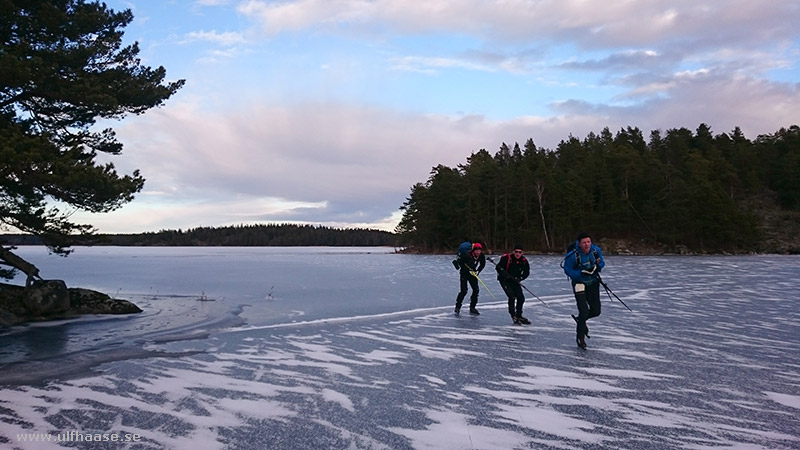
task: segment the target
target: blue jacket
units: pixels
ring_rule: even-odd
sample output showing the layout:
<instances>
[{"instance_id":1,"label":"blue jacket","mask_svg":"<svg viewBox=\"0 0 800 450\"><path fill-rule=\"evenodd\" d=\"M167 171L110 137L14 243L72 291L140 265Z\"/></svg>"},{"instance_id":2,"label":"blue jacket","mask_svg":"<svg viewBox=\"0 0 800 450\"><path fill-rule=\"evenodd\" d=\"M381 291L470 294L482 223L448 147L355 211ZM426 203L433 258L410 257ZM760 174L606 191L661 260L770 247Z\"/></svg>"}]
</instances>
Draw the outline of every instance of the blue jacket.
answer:
<instances>
[{"instance_id":1,"label":"blue jacket","mask_svg":"<svg viewBox=\"0 0 800 450\"><path fill-rule=\"evenodd\" d=\"M593 244L592 245L589 254L585 254L581 251L577 242L575 242L575 249L568 252L565 257L563 266L565 274L575 283L581 283L589 285L598 281L595 276L582 273L581 270L595 271L594 273L599 274L602 269L605 265L601 249Z\"/></svg>"}]
</instances>

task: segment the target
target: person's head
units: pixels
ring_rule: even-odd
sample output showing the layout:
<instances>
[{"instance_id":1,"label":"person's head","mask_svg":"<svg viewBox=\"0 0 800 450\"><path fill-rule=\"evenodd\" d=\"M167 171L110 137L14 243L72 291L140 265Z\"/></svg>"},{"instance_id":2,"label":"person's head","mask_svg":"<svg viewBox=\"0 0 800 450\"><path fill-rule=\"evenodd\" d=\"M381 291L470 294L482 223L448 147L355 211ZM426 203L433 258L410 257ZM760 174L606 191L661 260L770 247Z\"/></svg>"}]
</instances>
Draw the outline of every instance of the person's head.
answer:
<instances>
[{"instance_id":1,"label":"person's head","mask_svg":"<svg viewBox=\"0 0 800 450\"><path fill-rule=\"evenodd\" d=\"M589 254L592 246L592 240L590 235L586 232L582 232L578 234L576 241L579 249L585 254Z\"/></svg>"},{"instance_id":2,"label":"person's head","mask_svg":"<svg viewBox=\"0 0 800 450\"><path fill-rule=\"evenodd\" d=\"M474 243L473 246L472 252L475 253L477 253L479 255L482 253L483 249L482 245L479 243Z\"/></svg>"},{"instance_id":3,"label":"person's head","mask_svg":"<svg viewBox=\"0 0 800 450\"><path fill-rule=\"evenodd\" d=\"M512 253L514 257L518 259L523 256L523 249L521 244L515 244Z\"/></svg>"}]
</instances>

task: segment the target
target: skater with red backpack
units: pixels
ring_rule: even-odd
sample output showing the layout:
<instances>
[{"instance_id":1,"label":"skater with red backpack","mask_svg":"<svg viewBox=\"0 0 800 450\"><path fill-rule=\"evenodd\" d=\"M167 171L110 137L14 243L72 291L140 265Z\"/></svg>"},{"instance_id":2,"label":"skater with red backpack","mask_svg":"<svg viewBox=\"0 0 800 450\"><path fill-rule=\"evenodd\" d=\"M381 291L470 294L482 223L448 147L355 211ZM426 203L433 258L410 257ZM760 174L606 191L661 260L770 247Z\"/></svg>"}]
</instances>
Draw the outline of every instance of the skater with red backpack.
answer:
<instances>
[{"instance_id":1,"label":"skater with red backpack","mask_svg":"<svg viewBox=\"0 0 800 450\"><path fill-rule=\"evenodd\" d=\"M531 324L530 320L522 316L523 306L525 299L522 289L521 281L526 279L530 273L530 266L528 261L523 255L522 244L515 244L512 252L504 254L496 265L497 278L508 298L508 310L514 324Z\"/></svg>"}]
</instances>

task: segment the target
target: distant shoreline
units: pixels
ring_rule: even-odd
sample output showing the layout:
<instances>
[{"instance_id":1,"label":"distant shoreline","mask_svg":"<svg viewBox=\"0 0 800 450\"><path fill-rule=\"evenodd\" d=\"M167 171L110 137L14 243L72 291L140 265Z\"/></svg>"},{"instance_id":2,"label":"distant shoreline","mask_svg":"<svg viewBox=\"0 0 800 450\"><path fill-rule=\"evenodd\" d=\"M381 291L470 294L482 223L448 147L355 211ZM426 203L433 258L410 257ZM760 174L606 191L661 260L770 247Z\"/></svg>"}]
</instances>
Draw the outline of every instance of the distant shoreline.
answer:
<instances>
[{"instance_id":1,"label":"distant shoreline","mask_svg":"<svg viewBox=\"0 0 800 450\"><path fill-rule=\"evenodd\" d=\"M197 247L222 248L226 247L257 248L309 248L316 247L363 248L374 247L392 249L398 254L439 255L454 255L456 250L425 250L415 246L403 246L394 244L378 243L287 243L265 244L217 243L200 242L188 243L145 243L100 239L87 242L74 243L71 247L148 247L159 248ZM675 246L671 248L664 246L651 246L640 244L633 244L629 241L620 239L602 239L596 242L605 255L620 256L701 256L782 255L800 255L800 250L789 247L784 251L729 251L715 252L694 250L682 245ZM0 234L0 243L7 246L24 247L44 246L45 244L36 236L16 234ZM565 254L567 250L561 251L525 250L526 255L541 255L556 256ZM507 250L490 248L487 254L504 254ZM132 236L130 235L97 235L101 237L116 236Z\"/></svg>"},{"instance_id":2,"label":"distant shoreline","mask_svg":"<svg viewBox=\"0 0 800 450\"><path fill-rule=\"evenodd\" d=\"M374 247L379 246L398 247L398 236L387 231L371 229L342 229L313 225L275 224L262 224L258 225L243 225L217 228L203 227L184 230L164 230L157 232L150 232L126 234L99 234L71 236L70 246L88 245L95 246L165 246L169 247L188 246L261 247L284 246L357 246ZM42 245L45 241L38 236L18 233L16 234L0 234L0 243L7 245Z\"/></svg>"}]
</instances>

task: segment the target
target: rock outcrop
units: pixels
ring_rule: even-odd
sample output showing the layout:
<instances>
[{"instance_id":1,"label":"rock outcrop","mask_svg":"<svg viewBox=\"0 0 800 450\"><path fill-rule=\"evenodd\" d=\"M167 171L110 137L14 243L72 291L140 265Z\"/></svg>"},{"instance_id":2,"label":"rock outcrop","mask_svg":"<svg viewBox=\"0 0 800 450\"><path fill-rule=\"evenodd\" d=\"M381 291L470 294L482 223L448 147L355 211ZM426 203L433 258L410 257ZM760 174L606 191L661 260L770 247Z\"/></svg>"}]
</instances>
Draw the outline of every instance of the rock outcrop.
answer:
<instances>
[{"instance_id":1,"label":"rock outcrop","mask_svg":"<svg viewBox=\"0 0 800 450\"><path fill-rule=\"evenodd\" d=\"M65 282L61 280L34 280L32 284L23 288L22 304L31 316L43 316L64 313L70 308L70 296L69 291Z\"/></svg>"},{"instance_id":2,"label":"rock outcrop","mask_svg":"<svg viewBox=\"0 0 800 450\"><path fill-rule=\"evenodd\" d=\"M69 318L87 314L128 314L143 312L140 308L131 302L120 299L114 299L104 293L82 288L68 288L65 282L61 280L37 280L28 286L20 286L0 283L0 326L9 326L29 322Z\"/></svg>"}]
</instances>

